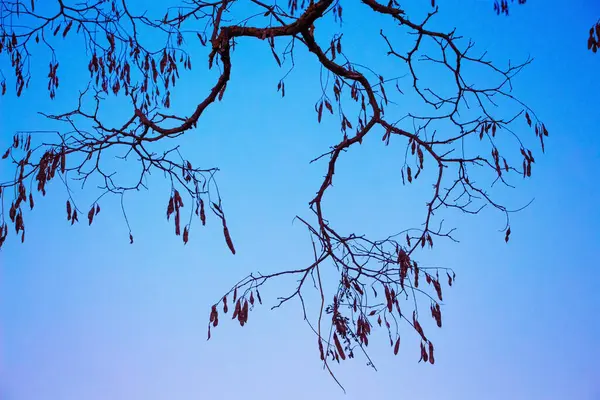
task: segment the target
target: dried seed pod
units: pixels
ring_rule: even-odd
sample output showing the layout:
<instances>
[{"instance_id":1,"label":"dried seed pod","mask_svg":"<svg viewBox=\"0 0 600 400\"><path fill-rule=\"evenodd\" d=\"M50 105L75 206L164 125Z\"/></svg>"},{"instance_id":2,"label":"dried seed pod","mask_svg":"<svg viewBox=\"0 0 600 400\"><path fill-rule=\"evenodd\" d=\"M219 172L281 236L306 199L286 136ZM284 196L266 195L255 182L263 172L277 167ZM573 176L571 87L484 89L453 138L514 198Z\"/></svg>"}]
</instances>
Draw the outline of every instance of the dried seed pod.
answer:
<instances>
[{"instance_id":1,"label":"dried seed pod","mask_svg":"<svg viewBox=\"0 0 600 400\"><path fill-rule=\"evenodd\" d=\"M206 221L205 212L204 203L202 199L200 199L200 217L203 227L206 223Z\"/></svg>"},{"instance_id":2,"label":"dried seed pod","mask_svg":"<svg viewBox=\"0 0 600 400\"><path fill-rule=\"evenodd\" d=\"M178 237L181 233L180 226L180 214L178 208L175 212L175 233Z\"/></svg>"},{"instance_id":3,"label":"dried seed pod","mask_svg":"<svg viewBox=\"0 0 600 400\"><path fill-rule=\"evenodd\" d=\"M335 345L338 353L342 359L343 360L347 359L346 358L343 348L336 333L334 332L333 336Z\"/></svg>"},{"instance_id":4,"label":"dried seed pod","mask_svg":"<svg viewBox=\"0 0 600 400\"><path fill-rule=\"evenodd\" d=\"M66 154L64 149L63 148L60 154L60 165L61 173L64 174L66 170Z\"/></svg>"},{"instance_id":5,"label":"dried seed pod","mask_svg":"<svg viewBox=\"0 0 600 400\"><path fill-rule=\"evenodd\" d=\"M244 316L245 322L247 322L248 312L248 308L249 308L247 299L244 301L244 305L242 309Z\"/></svg>"},{"instance_id":6,"label":"dried seed pod","mask_svg":"<svg viewBox=\"0 0 600 400\"><path fill-rule=\"evenodd\" d=\"M320 358L323 362L325 360L325 356L323 346L322 341L319 337L318 343L320 354Z\"/></svg>"},{"instance_id":7,"label":"dried seed pod","mask_svg":"<svg viewBox=\"0 0 600 400\"><path fill-rule=\"evenodd\" d=\"M427 341L422 328L420 324L417 320L415 311L413 311L413 324L414 328L420 335L423 339L425 341Z\"/></svg>"},{"instance_id":8,"label":"dried seed pod","mask_svg":"<svg viewBox=\"0 0 600 400\"><path fill-rule=\"evenodd\" d=\"M226 224L225 219L223 219L223 230L225 239L228 246L231 252L235 255L236 252L230 235L229 232L228 228Z\"/></svg>"},{"instance_id":9,"label":"dried seed pod","mask_svg":"<svg viewBox=\"0 0 600 400\"><path fill-rule=\"evenodd\" d=\"M363 291L361 287L354 281L353 284L354 287L357 292L361 295L363 295L364 292Z\"/></svg>"},{"instance_id":10,"label":"dried seed pod","mask_svg":"<svg viewBox=\"0 0 600 400\"><path fill-rule=\"evenodd\" d=\"M167 220L171 219L170 218L170 215L174 212L175 208L174 204L174 200L172 196L171 196L169 200L168 206L167 209Z\"/></svg>"},{"instance_id":11,"label":"dried seed pod","mask_svg":"<svg viewBox=\"0 0 600 400\"><path fill-rule=\"evenodd\" d=\"M414 274L414 285L417 289L419 285L419 270L418 266L416 262L413 262Z\"/></svg>"},{"instance_id":12,"label":"dried seed pod","mask_svg":"<svg viewBox=\"0 0 600 400\"><path fill-rule=\"evenodd\" d=\"M216 307L216 305L213 305L211 309L210 317L209 321L211 322L215 322L213 321L218 318L218 313Z\"/></svg>"},{"instance_id":13,"label":"dried seed pod","mask_svg":"<svg viewBox=\"0 0 600 400\"><path fill-rule=\"evenodd\" d=\"M236 303L233 314L232 319L237 319L239 312L240 314L241 306L239 299ZM234 296L234 300L235 302L235 298Z\"/></svg>"},{"instance_id":14,"label":"dried seed pod","mask_svg":"<svg viewBox=\"0 0 600 400\"><path fill-rule=\"evenodd\" d=\"M439 299L441 300L439 301L443 301L442 296L442 292L441 285L438 280L433 280L433 284Z\"/></svg>"},{"instance_id":15,"label":"dried seed pod","mask_svg":"<svg viewBox=\"0 0 600 400\"><path fill-rule=\"evenodd\" d=\"M321 102L319 106L317 111L318 115L318 120L319 124L321 122L323 107L323 103Z\"/></svg>"},{"instance_id":16,"label":"dried seed pod","mask_svg":"<svg viewBox=\"0 0 600 400\"><path fill-rule=\"evenodd\" d=\"M389 312L392 312L392 308L393 300L392 302L391 294L387 285L384 285L385 294L387 303L387 307Z\"/></svg>"},{"instance_id":17,"label":"dried seed pod","mask_svg":"<svg viewBox=\"0 0 600 400\"><path fill-rule=\"evenodd\" d=\"M429 361L432 365L435 363L434 354L434 349L433 345L431 341L429 341Z\"/></svg>"},{"instance_id":18,"label":"dried seed pod","mask_svg":"<svg viewBox=\"0 0 600 400\"><path fill-rule=\"evenodd\" d=\"M427 352L422 342L421 344L421 357L420 361L423 360L421 361L427 362L429 357L428 356Z\"/></svg>"},{"instance_id":19,"label":"dried seed pod","mask_svg":"<svg viewBox=\"0 0 600 400\"><path fill-rule=\"evenodd\" d=\"M244 304L241 308L240 312L238 314L238 322L239 320L241 326L244 326L245 323L247 323L248 317L248 301L246 300L245 299Z\"/></svg>"},{"instance_id":20,"label":"dried seed pod","mask_svg":"<svg viewBox=\"0 0 600 400\"><path fill-rule=\"evenodd\" d=\"M92 224L95 213L95 207L92 205L91 209L89 211L87 217L88 215L88 225L91 225L91 222Z\"/></svg>"}]
</instances>

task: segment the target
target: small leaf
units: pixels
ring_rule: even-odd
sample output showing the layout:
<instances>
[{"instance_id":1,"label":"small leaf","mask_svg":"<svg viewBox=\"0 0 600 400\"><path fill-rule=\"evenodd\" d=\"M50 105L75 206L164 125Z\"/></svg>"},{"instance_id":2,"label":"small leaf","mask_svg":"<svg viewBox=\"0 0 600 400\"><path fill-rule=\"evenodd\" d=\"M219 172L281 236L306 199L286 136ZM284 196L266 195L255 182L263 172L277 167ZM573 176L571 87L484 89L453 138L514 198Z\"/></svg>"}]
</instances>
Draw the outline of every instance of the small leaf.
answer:
<instances>
[{"instance_id":1,"label":"small leaf","mask_svg":"<svg viewBox=\"0 0 600 400\"><path fill-rule=\"evenodd\" d=\"M63 38L66 37L66 36L70 30L72 26L73 22L73 20L71 20L67 25L65 29L62 34Z\"/></svg>"},{"instance_id":2,"label":"small leaf","mask_svg":"<svg viewBox=\"0 0 600 400\"><path fill-rule=\"evenodd\" d=\"M334 342L340 357L344 360L346 359L346 357L342 346L336 333L334 332L333 338L334 336Z\"/></svg>"},{"instance_id":3,"label":"small leaf","mask_svg":"<svg viewBox=\"0 0 600 400\"><path fill-rule=\"evenodd\" d=\"M434 348L432 343L430 340L429 345L429 362L433 365L435 363L434 356L433 351L434 353Z\"/></svg>"},{"instance_id":4,"label":"small leaf","mask_svg":"<svg viewBox=\"0 0 600 400\"><path fill-rule=\"evenodd\" d=\"M428 356L427 352L423 344L421 342L421 359L425 362L427 362L429 357Z\"/></svg>"},{"instance_id":5,"label":"small leaf","mask_svg":"<svg viewBox=\"0 0 600 400\"><path fill-rule=\"evenodd\" d=\"M228 229L224 219L223 220L223 231L226 242L231 252L235 255L236 252L234 246Z\"/></svg>"},{"instance_id":6,"label":"small leaf","mask_svg":"<svg viewBox=\"0 0 600 400\"><path fill-rule=\"evenodd\" d=\"M95 208L92 204L92 206L88 213L88 222L90 226L92 224L95 213Z\"/></svg>"},{"instance_id":7,"label":"small leaf","mask_svg":"<svg viewBox=\"0 0 600 400\"><path fill-rule=\"evenodd\" d=\"M321 102L318 109L318 120L319 124L321 122L323 107L323 103Z\"/></svg>"},{"instance_id":8,"label":"small leaf","mask_svg":"<svg viewBox=\"0 0 600 400\"><path fill-rule=\"evenodd\" d=\"M320 358L323 362L325 359L325 358L323 346L321 339L319 337L318 345L319 345L320 354Z\"/></svg>"},{"instance_id":9,"label":"small leaf","mask_svg":"<svg viewBox=\"0 0 600 400\"><path fill-rule=\"evenodd\" d=\"M183 236L183 240L184 244L187 244L189 236L189 231L188 226L185 226L184 229Z\"/></svg>"},{"instance_id":10,"label":"small leaf","mask_svg":"<svg viewBox=\"0 0 600 400\"><path fill-rule=\"evenodd\" d=\"M425 341L427 340L425 336L422 328L420 324L416 319L416 316L414 312L413 313L413 324L415 329Z\"/></svg>"},{"instance_id":11,"label":"small leaf","mask_svg":"<svg viewBox=\"0 0 600 400\"><path fill-rule=\"evenodd\" d=\"M236 319L241 310L241 305L239 299L236 303L234 310L234 312L232 316L232 319ZM235 295L234 297L234 303L235 301Z\"/></svg>"},{"instance_id":12,"label":"small leaf","mask_svg":"<svg viewBox=\"0 0 600 400\"><path fill-rule=\"evenodd\" d=\"M203 227L206 223L206 221L205 212L204 203L202 199L200 199L200 217Z\"/></svg>"},{"instance_id":13,"label":"small leaf","mask_svg":"<svg viewBox=\"0 0 600 400\"><path fill-rule=\"evenodd\" d=\"M66 169L66 155L64 151L64 149L61 153L61 157L60 162L61 173L64 174Z\"/></svg>"}]
</instances>

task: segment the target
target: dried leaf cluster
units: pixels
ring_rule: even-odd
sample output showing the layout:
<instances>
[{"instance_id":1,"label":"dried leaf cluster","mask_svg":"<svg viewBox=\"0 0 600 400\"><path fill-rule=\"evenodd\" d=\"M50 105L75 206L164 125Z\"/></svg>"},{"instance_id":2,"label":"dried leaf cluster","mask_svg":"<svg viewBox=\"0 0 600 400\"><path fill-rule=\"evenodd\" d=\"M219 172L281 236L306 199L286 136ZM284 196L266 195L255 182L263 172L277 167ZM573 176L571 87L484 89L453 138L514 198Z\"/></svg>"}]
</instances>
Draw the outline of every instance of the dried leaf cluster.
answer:
<instances>
[{"instance_id":1,"label":"dried leaf cluster","mask_svg":"<svg viewBox=\"0 0 600 400\"><path fill-rule=\"evenodd\" d=\"M590 28L589 33L588 44L587 42L588 49L595 53L597 52L599 47L600 47L600 19L595 25Z\"/></svg>"}]
</instances>

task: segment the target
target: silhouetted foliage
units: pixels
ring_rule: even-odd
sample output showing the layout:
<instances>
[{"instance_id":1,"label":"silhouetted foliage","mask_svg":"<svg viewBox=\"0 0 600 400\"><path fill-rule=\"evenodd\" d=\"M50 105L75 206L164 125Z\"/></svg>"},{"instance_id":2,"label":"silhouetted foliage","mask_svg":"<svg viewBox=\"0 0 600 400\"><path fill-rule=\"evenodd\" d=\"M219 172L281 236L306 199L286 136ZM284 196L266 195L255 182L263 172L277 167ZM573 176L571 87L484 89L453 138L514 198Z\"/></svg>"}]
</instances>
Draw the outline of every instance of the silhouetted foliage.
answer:
<instances>
[{"instance_id":1,"label":"silhouetted foliage","mask_svg":"<svg viewBox=\"0 0 600 400\"><path fill-rule=\"evenodd\" d=\"M595 25L594 25L590 28L588 42L588 50L590 50L595 53L597 52L599 47L600 47L600 20L598 20Z\"/></svg>"},{"instance_id":2,"label":"silhouetted foliage","mask_svg":"<svg viewBox=\"0 0 600 400\"><path fill-rule=\"evenodd\" d=\"M303 295L307 281L314 282L320 301L317 321L307 321L316 335L318 354L330 373L330 363L355 357L358 351L373 365L366 351L373 326L385 328L394 354L399 353L402 324L415 330L420 338L420 360L434 364L434 347L420 322L428 315L441 327L442 285L452 285L456 276L450 269L421 267L415 258L418 250L433 246L438 239L452 239L453 229L445 229L439 216L445 208L475 214L488 205L507 216L503 237L510 240L509 210L493 198L484 185L507 184L512 175L530 178L535 157L522 141L534 137L543 151L548 131L532 110L512 95L512 78L531 61L501 67L474 52L472 43L455 33L436 30L432 21L443 5L424 3L430 8L423 18L410 17L397 1L361 0L365 11L395 20L397 30L410 33L415 40L403 42L382 29L377 40L383 41L392 60L405 66L411 83L401 88L399 78L388 78L346 59L342 0L289 1L288 7L248 0L249 13L242 23L231 24L223 19L236 0L184 0L176 7L163 6L164 17L157 19L129 10L127 0L42 1L3 1L0 10L0 56L11 61L11 77L0 76L3 95L12 86L18 98L30 84L32 55L37 46L50 50L47 90L53 99L59 87L60 63L52 44L77 34L89 56L89 82L80 94L77 108L46 117L65 124L65 131L38 142L33 132L18 132L2 158L15 169L15 179L0 185L2 207L0 246L12 229L24 242L26 208L33 209L38 197L46 194L47 183L58 177L67 188L66 211L68 223L75 224L86 213L89 226L99 217L101 199L106 195L124 196L145 186L145 177L152 171L160 171L171 181L171 192L165 196L166 218L174 223L175 232L187 244L193 224L207 225L211 211L231 253L236 253L215 179L217 168L201 168L189 161L176 146L160 154L154 150L157 142L166 143L194 129L206 109L225 95L233 66L231 55L240 37L255 38L270 47L275 63L292 68L295 49L304 46L318 60L326 79L314 107L318 123L329 114L339 116L341 139L313 161L326 160L325 174L310 205L310 216L296 216L312 236L313 263L267 275L251 274L234 285L211 309L208 335L228 309L243 327L256 303L262 303L259 288L278 277L297 277L297 289L280 298L275 308L295 298L305 306ZM431 196L424 209L423 226L404 229L380 240L338 230L328 222L322 200L333 183L337 163L347 149L359 146L367 135L379 135L385 145L398 140L407 144L401 180L409 186L425 168L435 171ZM218 67L219 75L209 92L185 116L169 114L172 87L179 83L181 71L199 68L203 60L193 60L189 48L198 42L208 50L208 69ZM119 171L108 173L103 167L107 152L117 149L141 171L133 185L121 182ZM427 112L409 109L400 121L388 119L385 110L394 105L391 99L411 90ZM99 113L106 95L129 99L130 117L121 125ZM86 206L79 204L69 184L93 178L103 181L97 200ZM453 93L443 94L421 74L421 65L444 67ZM320 276L324 267L340 271L335 292L327 292ZM339 31L327 40L319 37L316 22L339 23ZM470 74L474 66L486 70L490 81L479 82ZM495 2L496 12L508 14L508 2ZM277 81L277 90L284 98L286 75ZM596 52L599 28L590 37L591 48ZM482 151L474 155L468 146L475 141ZM144 32L156 31L153 41L144 40ZM186 222L181 218L184 211L191 216ZM491 180L471 179L472 174ZM132 226L127 235L133 244ZM501 147L496 138L504 136Z\"/></svg>"},{"instance_id":3,"label":"silhouetted foliage","mask_svg":"<svg viewBox=\"0 0 600 400\"><path fill-rule=\"evenodd\" d=\"M502 14L508 16L509 14L509 2L506 0L494 0L494 10L498 15ZM518 0L518 4L525 4L527 0ZM514 3L514 0L511 0L511 3Z\"/></svg>"}]
</instances>

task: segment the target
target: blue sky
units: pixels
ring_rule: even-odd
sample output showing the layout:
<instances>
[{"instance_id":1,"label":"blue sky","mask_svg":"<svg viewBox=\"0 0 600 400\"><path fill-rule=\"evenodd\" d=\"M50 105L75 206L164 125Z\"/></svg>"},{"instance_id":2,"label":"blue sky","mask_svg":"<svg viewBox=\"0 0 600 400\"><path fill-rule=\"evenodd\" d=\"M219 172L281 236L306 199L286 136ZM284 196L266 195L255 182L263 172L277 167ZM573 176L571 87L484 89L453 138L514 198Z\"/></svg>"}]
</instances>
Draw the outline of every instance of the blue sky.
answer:
<instances>
[{"instance_id":1,"label":"blue sky","mask_svg":"<svg viewBox=\"0 0 600 400\"><path fill-rule=\"evenodd\" d=\"M27 218L27 240L21 245L12 235L0 253L0 400L15 400L240 398L263 399L349 398L414 396L423 399L600 399L600 348L596 340L600 336L597 249L600 244L597 173L600 169L600 138L598 130L599 56L586 51L587 28L600 16L600 4L592 1L530 3L513 9L510 18L495 16L490 1L467 0L454 5L440 2L441 11L433 26L454 26L498 63L535 58L515 81L515 93L535 110L551 131L543 157L537 149L532 180L516 180L518 189L498 192L510 205L519 206L534 198L532 206L513 216L511 242L503 243L503 216L486 210L476 217L451 215L460 244L438 241L434 249L418 255L425 264L451 267L458 273L455 287L445 290L444 329L431 331L436 348L436 366L418 364L418 341L406 339L397 357L390 352L385 331L375 331L369 345L378 373L358 358L334 367L347 392L345 396L321 366L315 340L296 302L270 312L275 297L291 287L289 281L263 290L264 306L255 308L244 328L225 319L206 342L206 325L211 305L233 284L253 270L264 272L307 265L311 258L309 237L299 224L292 224L293 215L308 215L308 205L326 168L323 163L307 164L340 137L333 117L317 125L312 104L318 99L318 66L309 55L299 52L298 67L287 82L285 100L274 91L282 74L264 42L242 40L233 56L234 70L224 101L209 109L197 128L179 141L193 164L221 168L218 179L237 253L234 257L226 248L217 220L210 217L206 228L195 226L185 247L163 215L169 197L167 184L155 175L149 191L132 194L124 198L136 242L131 246L117 199L101 201L102 211L91 227L82 224L71 227L64 215L65 190L55 182ZM423 217L427 183L403 188L397 172L401 166L400 146L385 148L376 134L359 148L345 154L327 203L332 220L342 227L381 237L406 227ZM11 92L0 98L0 148L7 147L15 130L58 128L34 114L38 110L53 112L70 108L87 72L76 65L87 61L65 43L57 49L72 60L61 60L61 86L53 103L45 93L47 60L41 54L39 73L32 81L33 88L17 100ZM366 39L368 31L377 34L381 17L366 20L364 5L344 4L348 41L345 48L360 60L374 60L383 45ZM196 75L187 73L172 106L185 114L212 83L200 57L194 59ZM395 75L399 64L384 58L376 67L386 75ZM124 114L118 102L107 102L103 112L118 118ZM77 192L82 204L95 198L91 192ZM0 172L3 181L12 173L3 162ZM331 27L322 26L322 41Z\"/></svg>"}]
</instances>

